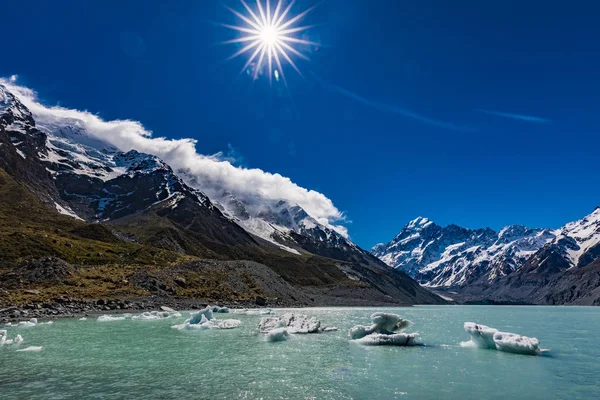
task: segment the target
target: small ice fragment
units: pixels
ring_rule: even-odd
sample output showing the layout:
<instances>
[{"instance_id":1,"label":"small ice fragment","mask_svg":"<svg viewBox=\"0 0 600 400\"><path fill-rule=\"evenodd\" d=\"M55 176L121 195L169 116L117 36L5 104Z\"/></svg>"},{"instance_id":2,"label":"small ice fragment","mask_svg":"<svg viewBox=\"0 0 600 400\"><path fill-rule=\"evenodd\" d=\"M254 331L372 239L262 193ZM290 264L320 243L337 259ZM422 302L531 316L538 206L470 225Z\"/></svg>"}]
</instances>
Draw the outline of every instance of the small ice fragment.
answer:
<instances>
[{"instance_id":1,"label":"small ice fragment","mask_svg":"<svg viewBox=\"0 0 600 400\"><path fill-rule=\"evenodd\" d=\"M84 321L88 319L85 317L83 317L78 319L81 321Z\"/></svg>"},{"instance_id":2,"label":"small ice fragment","mask_svg":"<svg viewBox=\"0 0 600 400\"><path fill-rule=\"evenodd\" d=\"M37 325L38 323L36 318L32 318L28 321L22 321L20 322L15 326L20 327L33 327Z\"/></svg>"},{"instance_id":3,"label":"small ice fragment","mask_svg":"<svg viewBox=\"0 0 600 400\"><path fill-rule=\"evenodd\" d=\"M290 336L288 330L285 328L277 328L269 331L266 335L266 340L269 342L275 342L284 341L288 340L289 336Z\"/></svg>"},{"instance_id":4,"label":"small ice fragment","mask_svg":"<svg viewBox=\"0 0 600 400\"><path fill-rule=\"evenodd\" d=\"M18 352L34 352L41 351L43 348L43 346L31 346L23 349L15 350Z\"/></svg>"},{"instance_id":5,"label":"small ice fragment","mask_svg":"<svg viewBox=\"0 0 600 400\"><path fill-rule=\"evenodd\" d=\"M124 316L120 317L116 317L108 315L102 315L97 318L97 322L107 322L118 321L122 321L126 319Z\"/></svg>"}]
</instances>

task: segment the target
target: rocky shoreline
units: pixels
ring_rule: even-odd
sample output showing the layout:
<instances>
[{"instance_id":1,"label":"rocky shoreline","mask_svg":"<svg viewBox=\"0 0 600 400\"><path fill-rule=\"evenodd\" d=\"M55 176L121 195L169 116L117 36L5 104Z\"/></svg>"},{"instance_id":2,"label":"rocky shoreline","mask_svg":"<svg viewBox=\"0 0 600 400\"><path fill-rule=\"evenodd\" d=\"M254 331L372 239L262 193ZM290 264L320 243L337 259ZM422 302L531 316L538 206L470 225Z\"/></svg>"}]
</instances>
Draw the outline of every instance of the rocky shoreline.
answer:
<instances>
[{"instance_id":1,"label":"rocky shoreline","mask_svg":"<svg viewBox=\"0 0 600 400\"><path fill-rule=\"evenodd\" d=\"M160 310L162 306L178 310L190 310L201 309L210 304L233 309L271 307L294 306L296 305L288 305L272 304L262 297L258 297L252 301L236 301L229 303L212 303L190 299L176 299L171 297L149 296L129 299L102 299L85 301L62 298L57 299L53 302L40 302L21 305L0 307L0 324L28 320L32 318L43 320L62 318L72 318L93 315L142 312L147 311Z\"/></svg>"}]
</instances>

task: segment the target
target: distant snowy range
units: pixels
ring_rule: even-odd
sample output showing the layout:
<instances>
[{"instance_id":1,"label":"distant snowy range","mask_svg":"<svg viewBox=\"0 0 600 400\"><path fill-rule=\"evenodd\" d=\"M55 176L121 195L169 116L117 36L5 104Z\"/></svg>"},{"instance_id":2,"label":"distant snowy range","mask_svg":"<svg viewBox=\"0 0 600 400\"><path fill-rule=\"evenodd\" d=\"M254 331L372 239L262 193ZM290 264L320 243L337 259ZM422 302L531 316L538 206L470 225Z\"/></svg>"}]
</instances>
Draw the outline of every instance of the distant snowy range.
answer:
<instances>
[{"instance_id":1,"label":"distant snowy range","mask_svg":"<svg viewBox=\"0 0 600 400\"><path fill-rule=\"evenodd\" d=\"M470 229L454 225L443 227L427 218L421 217L409 222L389 243L374 246L371 252L388 265L406 272L424 286L434 289L444 290L450 288L455 291L470 292L473 287L490 287L496 289L500 286L510 285L529 276L530 286L540 288L548 285L548 278L553 282L558 277L575 278L588 271L593 279L597 280L598 274L597 261L600 255L600 206L590 214L579 220L569 223L557 229L531 228L520 225L511 225L497 231L488 228ZM572 296L575 301L591 295L585 302L597 303L597 296L591 293L584 293L580 290L575 290ZM519 299L519 290L514 293L513 300ZM533 284L532 278L544 278Z\"/></svg>"}]
</instances>

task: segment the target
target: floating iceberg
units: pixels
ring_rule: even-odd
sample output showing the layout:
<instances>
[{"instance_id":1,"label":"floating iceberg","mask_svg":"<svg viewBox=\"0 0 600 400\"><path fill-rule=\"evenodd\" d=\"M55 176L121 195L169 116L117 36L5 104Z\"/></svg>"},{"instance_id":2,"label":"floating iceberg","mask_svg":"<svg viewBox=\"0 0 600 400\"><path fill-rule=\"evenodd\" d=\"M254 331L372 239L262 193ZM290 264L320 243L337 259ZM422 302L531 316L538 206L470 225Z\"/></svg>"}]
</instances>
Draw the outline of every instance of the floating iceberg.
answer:
<instances>
[{"instance_id":1,"label":"floating iceberg","mask_svg":"<svg viewBox=\"0 0 600 400\"><path fill-rule=\"evenodd\" d=\"M285 327L289 333L298 334L317 333L321 331L321 322L313 317L309 317L302 314L286 313L278 317L265 317L260 320L259 325L259 331L262 333L267 333L274 329Z\"/></svg>"},{"instance_id":2,"label":"floating iceberg","mask_svg":"<svg viewBox=\"0 0 600 400\"><path fill-rule=\"evenodd\" d=\"M213 308L209 306L195 314L192 314L191 317L182 324L173 325L172 328L180 330L195 331L209 329L232 329L238 327L241 323L241 321L233 319L221 320L215 319L213 313Z\"/></svg>"},{"instance_id":3,"label":"floating iceberg","mask_svg":"<svg viewBox=\"0 0 600 400\"><path fill-rule=\"evenodd\" d=\"M358 343L365 345L383 345L406 346L415 346L415 339L419 337L419 333L414 333L408 334L404 333L386 334L376 333L372 333L360 339L354 340Z\"/></svg>"},{"instance_id":4,"label":"floating iceberg","mask_svg":"<svg viewBox=\"0 0 600 400\"><path fill-rule=\"evenodd\" d=\"M274 314L274 311L270 309L239 309L237 310L233 310L233 313L243 314L250 315L267 315Z\"/></svg>"},{"instance_id":5,"label":"floating iceberg","mask_svg":"<svg viewBox=\"0 0 600 400\"><path fill-rule=\"evenodd\" d=\"M544 351L539 348L539 340L536 338L531 338L512 333L501 332L493 328L471 322L465 322L464 327L465 331L471 335L471 340L466 342L462 342L460 346L467 347L474 347L488 349L494 349L505 352L528 355L536 355Z\"/></svg>"},{"instance_id":6,"label":"floating iceberg","mask_svg":"<svg viewBox=\"0 0 600 400\"><path fill-rule=\"evenodd\" d=\"M126 319L126 317L125 316L121 316L117 317L108 315L101 315L103 316L99 316L97 319L98 322L103 322L122 321Z\"/></svg>"},{"instance_id":7,"label":"floating iceberg","mask_svg":"<svg viewBox=\"0 0 600 400\"><path fill-rule=\"evenodd\" d=\"M43 346L31 346L23 349L15 350L18 352L34 352L41 351L43 348Z\"/></svg>"},{"instance_id":8,"label":"floating iceberg","mask_svg":"<svg viewBox=\"0 0 600 400\"><path fill-rule=\"evenodd\" d=\"M383 313L379 312L371 315L372 324L370 326L358 325L350 329L348 334L350 338L358 343L365 345L384 345L407 346L415 346L415 339L419 337L418 333L405 334L402 331L412 325L411 321L403 319L399 315L388 313Z\"/></svg>"},{"instance_id":9,"label":"floating iceberg","mask_svg":"<svg viewBox=\"0 0 600 400\"><path fill-rule=\"evenodd\" d=\"M269 342L274 342L285 341L289 339L290 335L287 329L282 327L278 328L276 328L269 331L266 335L266 340Z\"/></svg>"},{"instance_id":10,"label":"floating iceberg","mask_svg":"<svg viewBox=\"0 0 600 400\"><path fill-rule=\"evenodd\" d=\"M212 306L212 309L213 313L228 313L230 312L229 308L226 307Z\"/></svg>"},{"instance_id":11,"label":"floating iceberg","mask_svg":"<svg viewBox=\"0 0 600 400\"><path fill-rule=\"evenodd\" d=\"M17 324L14 326L21 327L33 327L37 325L38 323L36 318L32 318L28 321L21 321Z\"/></svg>"},{"instance_id":12,"label":"floating iceberg","mask_svg":"<svg viewBox=\"0 0 600 400\"><path fill-rule=\"evenodd\" d=\"M132 320L145 320L143 321L159 320L168 318L181 317L180 313L176 311L171 312L167 311L153 311L149 312L143 312L142 314L131 317Z\"/></svg>"},{"instance_id":13,"label":"floating iceberg","mask_svg":"<svg viewBox=\"0 0 600 400\"><path fill-rule=\"evenodd\" d=\"M496 345L493 338L494 334L498 332L498 330L487 326L478 324L471 322L465 322L464 327L465 331L471 335L471 342L464 342L460 344L466 347L476 347L486 349L496 349Z\"/></svg>"},{"instance_id":14,"label":"floating iceberg","mask_svg":"<svg viewBox=\"0 0 600 400\"><path fill-rule=\"evenodd\" d=\"M214 318L213 314L213 310L212 307L208 306L206 308L194 314L192 314L192 316L189 320L190 325L191 324L197 324L201 323L202 319L205 318L209 321L213 319Z\"/></svg>"},{"instance_id":15,"label":"floating iceberg","mask_svg":"<svg viewBox=\"0 0 600 400\"><path fill-rule=\"evenodd\" d=\"M0 330L0 346L2 345L19 344L23 342L23 339L21 335L16 335L18 336L14 339L8 339L8 334L6 330Z\"/></svg>"},{"instance_id":16,"label":"floating iceberg","mask_svg":"<svg viewBox=\"0 0 600 400\"><path fill-rule=\"evenodd\" d=\"M78 319L81 321L84 321L88 319L85 317L83 317Z\"/></svg>"}]
</instances>

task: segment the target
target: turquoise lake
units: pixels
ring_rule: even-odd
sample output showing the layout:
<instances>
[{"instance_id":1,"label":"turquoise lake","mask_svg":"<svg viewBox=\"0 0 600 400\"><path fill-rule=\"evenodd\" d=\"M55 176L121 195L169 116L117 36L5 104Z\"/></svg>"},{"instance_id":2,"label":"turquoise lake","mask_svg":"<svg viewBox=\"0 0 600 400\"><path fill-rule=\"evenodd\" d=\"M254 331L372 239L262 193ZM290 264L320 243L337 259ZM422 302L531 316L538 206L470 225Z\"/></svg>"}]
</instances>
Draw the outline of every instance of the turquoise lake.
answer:
<instances>
[{"instance_id":1,"label":"turquoise lake","mask_svg":"<svg viewBox=\"0 0 600 400\"><path fill-rule=\"evenodd\" d=\"M233 318L243 321L241 327L229 330L180 331L170 328L188 318L189 312L182 312L182 317L155 321L126 321L97 322L94 316L85 321L65 319L29 328L8 327L8 337L23 335L24 343L0 346L0 399L199 399L562 399L600 399L600 308L572 307L462 306L419 306L407 308L317 308L292 311L317 317L325 325L338 327L340 331L317 334L293 335L287 342L267 343L257 328L261 315L216 314L218 319ZM377 311L394 312L415 323L407 332L419 332L421 347L367 347L348 341L347 330L356 324L370 324L370 315ZM540 356L528 356L461 347L459 343L470 339L462 327L469 320L506 331L539 338L542 347L551 350ZM40 352L16 352L30 346L44 346ZM275 310L276 316L285 310Z\"/></svg>"}]
</instances>

